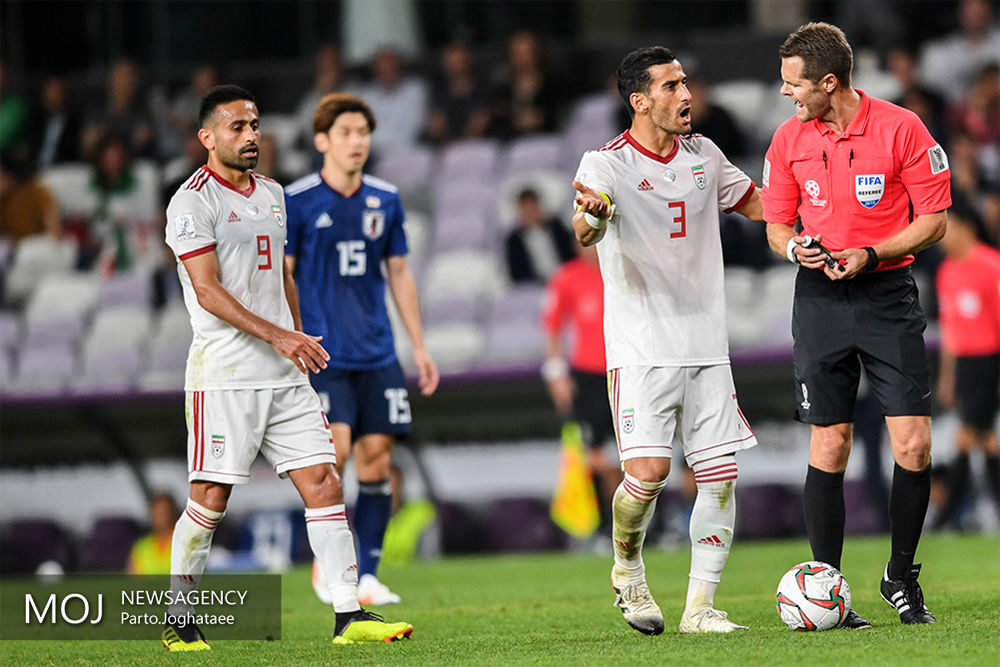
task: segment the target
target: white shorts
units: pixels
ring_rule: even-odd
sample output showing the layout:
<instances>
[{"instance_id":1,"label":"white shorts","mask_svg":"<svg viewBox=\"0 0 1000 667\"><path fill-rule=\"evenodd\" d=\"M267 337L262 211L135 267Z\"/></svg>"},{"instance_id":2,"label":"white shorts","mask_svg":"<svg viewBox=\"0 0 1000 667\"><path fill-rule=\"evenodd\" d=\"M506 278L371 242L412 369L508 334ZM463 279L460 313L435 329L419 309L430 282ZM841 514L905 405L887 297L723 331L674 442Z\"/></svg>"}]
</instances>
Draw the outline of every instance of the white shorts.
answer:
<instances>
[{"instance_id":1,"label":"white shorts","mask_svg":"<svg viewBox=\"0 0 1000 667\"><path fill-rule=\"evenodd\" d=\"M758 442L738 405L730 366L726 364L700 367L625 367L608 371L608 389L621 461L643 457L671 457L673 440L676 433L683 447L685 459L688 465L755 446Z\"/></svg>"},{"instance_id":2,"label":"white shorts","mask_svg":"<svg viewBox=\"0 0 1000 667\"><path fill-rule=\"evenodd\" d=\"M315 391L308 384L270 389L196 391L186 393L186 417L188 429L188 446L189 481L208 481L229 484L247 484L251 466L259 451L281 477L286 477L288 471L323 463L335 463L336 459L332 437Z\"/></svg>"}]
</instances>

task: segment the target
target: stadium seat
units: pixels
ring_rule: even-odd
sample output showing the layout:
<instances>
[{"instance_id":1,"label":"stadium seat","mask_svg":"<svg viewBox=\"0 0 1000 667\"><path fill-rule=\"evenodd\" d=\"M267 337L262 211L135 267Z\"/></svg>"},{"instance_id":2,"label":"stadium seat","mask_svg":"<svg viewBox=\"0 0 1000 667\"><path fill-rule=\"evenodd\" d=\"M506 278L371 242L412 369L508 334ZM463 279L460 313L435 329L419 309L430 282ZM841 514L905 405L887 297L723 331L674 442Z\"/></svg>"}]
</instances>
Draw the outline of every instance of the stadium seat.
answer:
<instances>
[{"instance_id":1,"label":"stadium seat","mask_svg":"<svg viewBox=\"0 0 1000 667\"><path fill-rule=\"evenodd\" d=\"M504 282L495 257L487 252L471 250L463 250L439 254L431 258L422 280L421 293L424 301L464 295L476 296L490 303L504 289Z\"/></svg>"},{"instance_id":2,"label":"stadium seat","mask_svg":"<svg viewBox=\"0 0 1000 667\"><path fill-rule=\"evenodd\" d=\"M69 381L76 371L77 365L76 353L70 344L48 343L41 346L24 348L19 355L16 374L7 390L8 394L20 396L36 396L59 395L63 393Z\"/></svg>"},{"instance_id":3,"label":"stadium seat","mask_svg":"<svg viewBox=\"0 0 1000 667\"><path fill-rule=\"evenodd\" d=\"M748 150L766 146L770 139L770 132L765 138L759 128L762 112L771 106L779 106L780 97L771 97L771 86L755 79L738 79L712 84L710 90L712 100L731 115L745 135L753 139L755 146L747 146ZM760 139L766 139L763 145Z\"/></svg>"},{"instance_id":4,"label":"stadium seat","mask_svg":"<svg viewBox=\"0 0 1000 667\"><path fill-rule=\"evenodd\" d=\"M495 235L495 231L488 218L486 210L477 210L471 207L456 206L447 208L440 216L436 216L434 227L434 235L431 247L433 255L468 249L484 249L492 245Z\"/></svg>"},{"instance_id":5,"label":"stadium seat","mask_svg":"<svg viewBox=\"0 0 1000 667\"><path fill-rule=\"evenodd\" d=\"M140 305L148 307L152 304L153 288L153 281L151 273L147 269L137 268L126 271L115 272L101 285L98 303L98 307L109 305Z\"/></svg>"},{"instance_id":6,"label":"stadium seat","mask_svg":"<svg viewBox=\"0 0 1000 667\"><path fill-rule=\"evenodd\" d=\"M10 351L5 347L0 347L0 394L5 393L8 386L13 381L13 365Z\"/></svg>"},{"instance_id":7,"label":"stadium seat","mask_svg":"<svg viewBox=\"0 0 1000 667\"><path fill-rule=\"evenodd\" d=\"M483 306L479 299L472 295L463 295L441 299L432 299L423 304L422 320L425 326L444 324L454 322L473 322L480 321L483 315Z\"/></svg>"},{"instance_id":8,"label":"stadium seat","mask_svg":"<svg viewBox=\"0 0 1000 667\"><path fill-rule=\"evenodd\" d=\"M137 377L144 361L144 357L138 345L130 345L123 341L117 348L101 345L84 347L79 373L70 380L70 391L75 394L84 394L102 392L122 393L132 389L136 385Z\"/></svg>"},{"instance_id":9,"label":"stadium seat","mask_svg":"<svg viewBox=\"0 0 1000 667\"><path fill-rule=\"evenodd\" d=\"M414 191L429 188L433 180L435 169L436 158L433 150L429 147L416 145L400 145L392 150L379 155L374 170L375 175L391 183L403 191Z\"/></svg>"},{"instance_id":10,"label":"stadium seat","mask_svg":"<svg viewBox=\"0 0 1000 667\"><path fill-rule=\"evenodd\" d=\"M477 360L477 367L484 369L500 369L514 367L527 367L536 368L540 366L545 356L545 337L537 319L531 320L518 319L500 320L493 318L487 328L486 348Z\"/></svg>"},{"instance_id":11,"label":"stadium seat","mask_svg":"<svg viewBox=\"0 0 1000 667\"><path fill-rule=\"evenodd\" d=\"M470 369L483 350L485 342L485 336L480 325L471 322L461 323L456 322L428 327L425 331L425 346L436 363L441 373L457 373Z\"/></svg>"},{"instance_id":12,"label":"stadium seat","mask_svg":"<svg viewBox=\"0 0 1000 667\"><path fill-rule=\"evenodd\" d=\"M25 238L18 245L5 280L5 302L14 305L21 305L27 300L35 288L45 276L51 273L65 273L71 271L76 261L77 247L70 241L57 242L47 235L42 234Z\"/></svg>"},{"instance_id":13,"label":"stadium seat","mask_svg":"<svg viewBox=\"0 0 1000 667\"><path fill-rule=\"evenodd\" d=\"M456 180L445 180L438 183L434 189L433 200L433 215L435 219L446 217L452 218L467 215L472 215L488 217L492 213L497 193L495 185L487 180L460 181Z\"/></svg>"},{"instance_id":14,"label":"stadium seat","mask_svg":"<svg viewBox=\"0 0 1000 667\"><path fill-rule=\"evenodd\" d=\"M122 572L126 571L132 545L142 536L143 530L139 523L131 517L103 517L96 521L89 535L84 541L79 554L79 569L85 572Z\"/></svg>"},{"instance_id":15,"label":"stadium seat","mask_svg":"<svg viewBox=\"0 0 1000 667\"><path fill-rule=\"evenodd\" d=\"M737 266L730 266L725 268L724 276L727 324L730 345L732 349L752 348L763 342L765 335L765 321L762 315L759 302L762 277L753 269Z\"/></svg>"},{"instance_id":16,"label":"stadium seat","mask_svg":"<svg viewBox=\"0 0 1000 667\"><path fill-rule=\"evenodd\" d=\"M7 351L15 349L19 346L20 338L20 318L15 312L0 311L0 349Z\"/></svg>"},{"instance_id":17,"label":"stadium seat","mask_svg":"<svg viewBox=\"0 0 1000 667\"><path fill-rule=\"evenodd\" d=\"M52 560L59 563L65 571L74 569L75 563L72 541L65 531L54 522L47 519L22 519L11 522L5 527L0 545L0 569L6 574L31 574L44 562Z\"/></svg>"},{"instance_id":18,"label":"stadium seat","mask_svg":"<svg viewBox=\"0 0 1000 667\"><path fill-rule=\"evenodd\" d=\"M97 301L100 290L99 277L93 273L69 273L49 274L43 278L32 294L26 306L24 318L25 327L24 338L34 345L50 342L75 341L84 329L84 323Z\"/></svg>"},{"instance_id":19,"label":"stadium seat","mask_svg":"<svg viewBox=\"0 0 1000 667\"><path fill-rule=\"evenodd\" d=\"M514 175L526 171L545 169L560 169L564 167L564 141L561 135L553 133L544 133L525 136L512 140L501 159L503 173L508 176Z\"/></svg>"},{"instance_id":20,"label":"stadium seat","mask_svg":"<svg viewBox=\"0 0 1000 667\"><path fill-rule=\"evenodd\" d=\"M621 130L617 129L617 115L623 103L616 95L603 91L580 98L573 106L568 125L569 130L586 130L593 134L604 137L601 143L611 139ZM600 144L591 147L596 149Z\"/></svg>"},{"instance_id":21,"label":"stadium seat","mask_svg":"<svg viewBox=\"0 0 1000 667\"><path fill-rule=\"evenodd\" d=\"M442 150L439 167L437 171L437 179L439 183L450 180L459 181L486 181L493 177L500 150L498 142L492 139L471 139L454 142Z\"/></svg>"},{"instance_id":22,"label":"stadium seat","mask_svg":"<svg viewBox=\"0 0 1000 667\"><path fill-rule=\"evenodd\" d=\"M546 289L542 285L526 284L518 284L497 298L493 305L491 320L496 321L509 321L516 320L530 322L536 326L540 326L540 319L546 293Z\"/></svg>"},{"instance_id":23,"label":"stadium seat","mask_svg":"<svg viewBox=\"0 0 1000 667\"><path fill-rule=\"evenodd\" d=\"M92 167L84 162L73 162L53 165L46 168L39 173L42 181L51 191L58 203L61 215L65 218L71 217L87 216L94 208L95 198L90 189L89 185L91 178Z\"/></svg>"},{"instance_id":24,"label":"stadium seat","mask_svg":"<svg viewBox=\"0 0 1000 667\"><path fill-rule=\"evenodd\" d=\"M406 214L405 228L409 250L408 261L411 265L411 269L423 263L427 256L433 231L433 226L429 217L420 211L408 210Z\"/></svg>"}]
</instances>

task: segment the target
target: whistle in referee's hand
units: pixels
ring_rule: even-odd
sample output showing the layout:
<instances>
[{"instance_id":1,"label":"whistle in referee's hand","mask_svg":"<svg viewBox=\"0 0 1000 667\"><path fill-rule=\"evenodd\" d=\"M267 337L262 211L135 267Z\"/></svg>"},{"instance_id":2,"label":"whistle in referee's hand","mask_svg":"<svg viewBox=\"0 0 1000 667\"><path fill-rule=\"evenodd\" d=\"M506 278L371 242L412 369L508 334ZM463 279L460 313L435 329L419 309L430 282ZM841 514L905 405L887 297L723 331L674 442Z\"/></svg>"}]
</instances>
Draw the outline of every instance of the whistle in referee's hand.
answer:
<instances>
[{"instance_id":1,"label":"whistle in referee's hand","mask_svg":"<svg viewBox=\"0 0 1000 667\"><path fill-rule=\"evenodd\" d=\"M831 270L834 269L844 272L845 268L837 259L833 258L831 252L815 239L812 237L807 235L803 237L802 247L807 248L818 248L825 256L824 261Z\"/></svg>"}]
</instances>

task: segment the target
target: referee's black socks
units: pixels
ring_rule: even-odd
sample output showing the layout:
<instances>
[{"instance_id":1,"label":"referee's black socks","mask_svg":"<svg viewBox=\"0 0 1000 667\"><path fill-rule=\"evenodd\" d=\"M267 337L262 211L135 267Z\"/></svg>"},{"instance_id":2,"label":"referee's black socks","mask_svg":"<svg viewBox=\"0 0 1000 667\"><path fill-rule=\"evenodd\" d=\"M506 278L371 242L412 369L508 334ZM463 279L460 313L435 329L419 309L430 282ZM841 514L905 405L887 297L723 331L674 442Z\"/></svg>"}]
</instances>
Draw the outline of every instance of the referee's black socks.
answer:
<instances>
[{"instance_id":1,"label":"referee's black socks","mask_svg":"<svg viewBox=\"0 0 1000 667\"><path fill-rule=\"evenodd\" d=\"M810 465L808 469L804 488L803 499L805 520L808 537L814 559L827 563L839 569L843 546L845 518L845 506L843 488L844 472L832 473L823 471Z\"/></svg>"},{"instance_id":2,"label":"referee's black socks","mask_svg":"<svg viewBox=\"0 0 1000 667\"><path fill-rule=\"evenodd\" d=\"M888 578L895 580L901 580L911 569L928 506L931 483L931 468L929 464L921 471L910 471L895 464L891 489L889 509L891 529L891 555L888 567Z\"/></svg>"}]
</instances>

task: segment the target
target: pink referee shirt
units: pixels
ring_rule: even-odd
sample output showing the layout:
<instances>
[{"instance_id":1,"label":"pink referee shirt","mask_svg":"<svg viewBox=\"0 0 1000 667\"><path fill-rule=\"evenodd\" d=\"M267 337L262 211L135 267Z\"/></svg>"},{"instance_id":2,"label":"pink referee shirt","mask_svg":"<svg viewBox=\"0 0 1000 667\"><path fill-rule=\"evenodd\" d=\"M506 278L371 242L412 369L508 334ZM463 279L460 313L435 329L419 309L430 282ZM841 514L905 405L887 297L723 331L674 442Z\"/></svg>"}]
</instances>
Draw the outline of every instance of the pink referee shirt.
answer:
<instances>
[{"instance_id":1,"label":"pink referee shirt","mask_svg":"<svg viewBox=\"0 0 1000 667\"><path fill-rule=\"evenodd\" d=\"M949 168L946 155L916 115L908 110L857 91L861 97L861 106L845 133L839 136L818 119L802 122L793 116L777 129L765 157L761 198L766 222L794 225L797 217L801 217L804 233L813 236L821 233L826 247L834 251L875 245L899 233L916 217L944 210L951 205ZM896 260L882 262L877 270L886 270L907 265L913 261L913 254Z\"/></svg>"},{"instance_id":2,"label":"pink referee shirt","mask_svg":"<svg viewBox=\"0 0 1000 667\"><path fill-rule=\"evenodd\" d=\"M966 257L959 259L948 257L940 266L936 278L940 315L943 348L955 356L980 356L1000 353L1000 252L980 242Z\"/></svg>"},{"instance_id":3,"label":"pink referee shirt","mask_svg":"<svg viewBox=\"0 0 1000 667\"><path fill-rule=\"evenodd\" d=\"M606 372L606 362L603 326L603 284L600 268L577 257L562 265L550 280L547 286L546 302L542 316L542 328L550 335L558 335L567 322L572 326L573 347L569 361L572 368L584 372L602 374Z\"/></svg>"}]
</instances>

